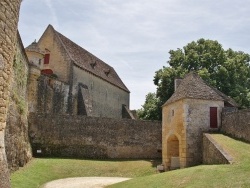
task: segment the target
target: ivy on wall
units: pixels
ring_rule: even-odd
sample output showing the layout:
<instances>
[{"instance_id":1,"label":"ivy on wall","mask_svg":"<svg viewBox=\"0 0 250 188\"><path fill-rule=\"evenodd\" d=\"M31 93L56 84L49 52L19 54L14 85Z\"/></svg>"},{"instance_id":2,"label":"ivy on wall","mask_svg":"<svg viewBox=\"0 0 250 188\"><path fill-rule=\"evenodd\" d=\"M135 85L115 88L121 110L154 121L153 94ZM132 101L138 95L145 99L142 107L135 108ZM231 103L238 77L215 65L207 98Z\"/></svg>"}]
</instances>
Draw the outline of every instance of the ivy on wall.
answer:
<instances>
[{"instance_id":1,"label":"ivy on wall","mask_svg":"<svg viewBox=\"0 0 250 188\"><path fill-rule=\"evenodd\" d=\"M28 107L26 102L26 98L27 80L28 76L26 64L25 60L20 50L19 51L18 49L13 62L13 85L12 89L11 96L13 100L17 106L20 113L21 114L26 114L28 109Z\"/></svg>"}]
</instances>

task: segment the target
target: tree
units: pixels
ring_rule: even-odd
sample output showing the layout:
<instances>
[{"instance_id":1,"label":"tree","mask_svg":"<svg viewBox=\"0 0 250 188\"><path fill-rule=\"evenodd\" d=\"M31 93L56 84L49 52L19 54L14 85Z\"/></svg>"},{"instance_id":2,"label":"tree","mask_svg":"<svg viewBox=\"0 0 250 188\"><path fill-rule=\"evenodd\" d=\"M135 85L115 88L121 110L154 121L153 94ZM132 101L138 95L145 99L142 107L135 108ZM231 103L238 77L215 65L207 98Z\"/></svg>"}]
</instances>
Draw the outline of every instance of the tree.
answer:
<instances>
[{"instance_id":1,"label":"tree","mask_svg":"<svg viewBox=\"0 0 250 188\"><path fill-rule=\"evenodd\" d=\"M142 107L144 108L138 110L137 112L138 116L140 119L151 120L155 120L160 119L160 114L158 112L160 111L159 98L157 98L155 93L148 93L146 97L145 103Z\"/></svg>"},{"instance_id":2,"label":"tree","mask_svg":"<svg viewBox=\"0 0 250 188\"><path fill-rule=\"evenodd\" d=\"M158 99L158 105L161 106L170 98L174 91L174 78L183 78L185 74L191 71L195 71L210 85L218 89L235 100L242 108L250 107L250 67L249 63L250 59L250 55L239 51L233 51L232 49L224 50L221 45L217 41L200 39L189 43L181 49L173 50L169 50L170 57L168 63L170 67L164 67L156 72L154 79L154 83L157 87L156 96ZM157 112L147 111L147 106L143 105L143 109L140 110L146 113L160 114L161 114L161 108L155 108ZM151 114L147 114L150 118Z\"/></svg>"}]
</instances>

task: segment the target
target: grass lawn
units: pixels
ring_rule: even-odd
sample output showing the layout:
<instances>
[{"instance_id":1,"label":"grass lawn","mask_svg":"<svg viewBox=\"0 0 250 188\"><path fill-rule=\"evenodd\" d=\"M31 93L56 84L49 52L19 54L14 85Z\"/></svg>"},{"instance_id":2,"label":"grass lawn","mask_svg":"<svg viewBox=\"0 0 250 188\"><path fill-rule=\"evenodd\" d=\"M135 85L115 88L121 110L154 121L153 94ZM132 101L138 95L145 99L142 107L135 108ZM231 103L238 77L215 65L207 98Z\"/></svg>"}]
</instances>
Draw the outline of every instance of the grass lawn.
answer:
<instances>
[{"instance_id":1,"label":"grass lawn","mask_svg":"<svg viewBox=\"0 0 250 188\"><path fill-rule=\"evenodd\" d=\"M230 188L250 188L250 144L235 140L223 135L215 134L211 136L216 140L231 154L234 159L234 163L231 165L202 165L194 167L167 172L159 174L136 178L128 181L109 186L111 188L129 188L133 187L140 188L148 187L152 188L185 187L199 188L214 187L223 188L221 187Z\"/></svg>"},{"instance_id":2,"label":"grass lawn","mask_svg":"<svg viewBox=\"0 0 250 188\"><path fill-rule=\"evenodd\" d=\"M41 158L35 158L24 167L19 170L15 172L11 175L11 188L37 188L47 182L57 179L72 177L88 177L92 176L109 177L128 177L133 178L143 176L147 176L156 173L155 169L155 165L162 163L160 160L156 160L152 161L148 160L113 160L81 160L73 159Z\"/></svg>"},{"instance_id":3,"label":"grass lawn","mask_svg":"<svg viewBox=\"0 0 250 188\"><path fill-rule=\"evenodd\" d=\"M223 135L215 134L211 136L216 140L231 154L234 159L234 163L231 165L204 165L162 173L156 173L155 168L156 164L160 164L162 161L133 160L129 161L125 160L116 161L94 160L57 159L34 159L26 166L11 175L11 180L12 188L36 188L45 183L52 180L70 177L87 177L91 176L112 177L129 177L134 179L128 181L108 186L112 188L143 188L147 187L152 188L185 187L199 188L214 187L239 188L237 187L250 188L250 144L235 140Z\"/></svg>"}]
</instances>

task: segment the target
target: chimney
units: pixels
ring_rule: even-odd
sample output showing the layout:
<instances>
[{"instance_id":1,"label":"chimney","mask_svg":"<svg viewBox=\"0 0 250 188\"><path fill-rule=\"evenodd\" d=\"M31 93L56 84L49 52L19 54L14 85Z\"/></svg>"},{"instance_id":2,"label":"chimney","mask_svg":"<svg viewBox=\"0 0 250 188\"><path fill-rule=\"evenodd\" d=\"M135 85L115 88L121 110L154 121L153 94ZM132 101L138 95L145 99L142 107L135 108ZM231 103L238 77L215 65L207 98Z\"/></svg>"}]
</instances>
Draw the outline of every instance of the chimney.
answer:
<instances>
[{"instance_id":1,"label":"chimney","mask_svg":"<svg viewBox=\"0 0 250 188\"><path fill-rule=\"evenodd\" d=\"M174 81L174 91L176 91L176 90L181 83L182 79L178 78L177 77Z\"/></svg>"}]
</instances>

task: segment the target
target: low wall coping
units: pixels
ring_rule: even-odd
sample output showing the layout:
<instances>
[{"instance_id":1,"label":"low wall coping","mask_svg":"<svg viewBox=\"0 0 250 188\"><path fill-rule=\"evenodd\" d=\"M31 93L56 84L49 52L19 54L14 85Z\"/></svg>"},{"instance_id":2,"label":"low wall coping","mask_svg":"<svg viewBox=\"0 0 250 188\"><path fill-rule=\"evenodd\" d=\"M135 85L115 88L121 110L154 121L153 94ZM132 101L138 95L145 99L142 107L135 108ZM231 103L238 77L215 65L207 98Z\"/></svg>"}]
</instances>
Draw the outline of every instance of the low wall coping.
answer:
<instances>
[{"instance_id":1,"label":"low wall coping","mask_svg":"<svg viewBox=\"0 0 250 188\"><path fill-rule=\"evenodd\" d=\"M203 134L208 138L210 142L214 144L215 148L216 147L229 163L229 164L233 164L233 158L228 152L224 150L222 146L215 140L214 140L210 134L206 133Z\"/></svg>"}]
</instances>

